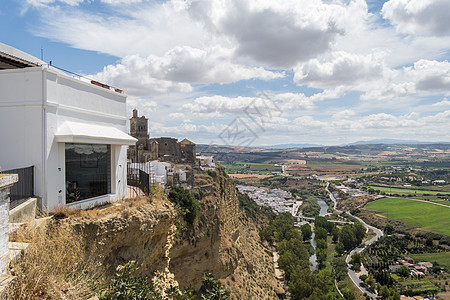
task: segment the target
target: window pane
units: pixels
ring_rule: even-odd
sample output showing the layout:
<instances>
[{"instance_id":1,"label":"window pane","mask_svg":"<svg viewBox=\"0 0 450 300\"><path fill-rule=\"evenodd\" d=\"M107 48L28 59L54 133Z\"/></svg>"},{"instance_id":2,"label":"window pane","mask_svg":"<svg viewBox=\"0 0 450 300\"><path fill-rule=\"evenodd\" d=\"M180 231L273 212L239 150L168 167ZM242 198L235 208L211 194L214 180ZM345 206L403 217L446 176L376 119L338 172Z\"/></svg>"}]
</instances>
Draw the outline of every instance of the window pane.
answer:
<instances>
[{"instance_id":1,"label":"window pane","mask_svg":"<svg viewBox=\"0 0 450 300\"><path fill-rule=\"evenodd\" d=\"M111 154L110 145L80 144L75 144L65 143L65 150L66 184L66 203L68 203L91 198L111 193Z\"/></svg>"}]
</instances>

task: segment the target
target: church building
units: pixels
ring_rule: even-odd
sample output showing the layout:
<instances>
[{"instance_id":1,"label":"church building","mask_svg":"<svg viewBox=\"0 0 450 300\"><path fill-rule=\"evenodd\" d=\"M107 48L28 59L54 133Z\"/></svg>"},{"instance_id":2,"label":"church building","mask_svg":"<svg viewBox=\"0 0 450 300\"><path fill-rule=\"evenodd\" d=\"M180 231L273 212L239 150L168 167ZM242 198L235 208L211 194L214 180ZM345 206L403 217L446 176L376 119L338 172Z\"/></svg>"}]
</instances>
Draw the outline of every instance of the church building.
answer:
<instances>
[{"instance_id":1,"label":"church building","mask_svg":"<svg viewBox=\"0 0 450 300\"><path fill-rule=\"evenodd\" d=\"M133 118L130 118L130 132L131 136L137 139L136 146L129 146L128 158L133 162L137 162L141 163L156 160L175 163L195 164L196 153L195 144L187 139L180 141L174 138L167 137L151 138L148 133L148 119L144 116L138 117L138 113L137 109L133 109Z\"/></svg>"}]
</instances>

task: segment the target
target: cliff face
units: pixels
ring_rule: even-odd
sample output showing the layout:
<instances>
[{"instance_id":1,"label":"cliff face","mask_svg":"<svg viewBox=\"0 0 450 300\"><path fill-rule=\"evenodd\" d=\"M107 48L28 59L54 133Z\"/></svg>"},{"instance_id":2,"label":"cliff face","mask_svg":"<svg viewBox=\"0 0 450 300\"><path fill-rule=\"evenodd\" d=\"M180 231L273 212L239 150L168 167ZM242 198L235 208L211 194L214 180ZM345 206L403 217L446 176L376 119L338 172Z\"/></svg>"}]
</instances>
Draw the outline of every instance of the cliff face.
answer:
<instances>
[{"instance_id":1,"label":"cliff face","mask_svg":"<svg viewBox=\"0 0 450 300\"><path fill-rule=\"evenodd\" d=\"M180 230L175 227L176 214L172 205L162 193L150 199L120 201L105 209L89 211L81 211L68 218L57 221L58 224L72 227L83 236L86 242L86 250L93 260L107 268L107 275L112 275L116 267L129 261L135 261L138 274L150 277L158 290L163 291L171 285L183 288L191 285L196 289L200 288L203 273L208 272L213 274L231 294L232 299L277 299L277 293L282 293L283 289L275 277L271 252L261 244L257 226L252 220L247 218L239 204L234 183L220 169L215 172L196 174L196 182L202 188L195 191L201 197L197 217L192 225Z\"/></svg>"},{"instance_id":2,"label":"cliff face","mask_svg":"<svg viewBox=\"0 0 450 300\"><path fill-rule=\"evenodd\" d=\"M226 176L223 170L219 169L215 172L196 174L196 184L203 187L196 192L201 195L198 216L192 227L188 227L170 251L170 269L174 274L181 287L192 286L197 289L201 284L201 273L210 272L231 292L232 299L277 299L277 292L282 293L283 289L275 277L272 256L270 252L261 244L257 226L252 220L248 219L239 204L234 182Z\"/></svg>"},{"instance_id":3,"label":"cliff face","mask_svg":"<svg viewBox=\"0 0 450 300\"><path fill-rule=\"evenodd\" d=\"M86 251L89 255L91 260L106 268L106 275L111 276L118 265L122 265L130 261L135 261L137 275L145 275L152 279L156 289L163 292L171 285L178 286L169 269L169 252L173 244L173 238L176 227L174 225L175 213L172 206L166 199L150 199L144 199L120 201L105 209L82 212L57 222L61 225L70 227L83 236L86 244Z\"/></svg>"}]
</instances>

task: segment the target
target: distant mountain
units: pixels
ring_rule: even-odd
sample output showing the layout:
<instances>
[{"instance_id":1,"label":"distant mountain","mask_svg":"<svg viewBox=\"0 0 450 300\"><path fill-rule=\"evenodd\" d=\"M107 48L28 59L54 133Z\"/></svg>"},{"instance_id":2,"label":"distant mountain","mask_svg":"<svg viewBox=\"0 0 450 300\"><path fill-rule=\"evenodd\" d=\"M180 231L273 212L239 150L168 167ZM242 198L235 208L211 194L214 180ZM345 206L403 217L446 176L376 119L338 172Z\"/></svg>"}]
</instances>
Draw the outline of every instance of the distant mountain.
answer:
<instances>
[{"instance_id":1,"label":"distant mountain","mask_svg":"<svg viewBox=\"0 0 450 300\"><path fill-rule=\"evenodd\" d=\"M300 148L319 147L323 147L323 145L315 144L276 144L278 145L260 146L257 148L275 149L283 149Z\"/></svg>"},{"instance_id":2,"label":"distant mountain","mask_svg":"<svg viewBox=\"0 0 450 300\"><path fill-rule=\"evenodd\" d=\"M361 145L382 144L408 144L412 145L427 144L447 144L450 142L427 142L412 140L407 140L387 139L373 139L375 140L362 141L358 141L353 143L345 144L348 145Z\"/></svg>"}]
</instances>

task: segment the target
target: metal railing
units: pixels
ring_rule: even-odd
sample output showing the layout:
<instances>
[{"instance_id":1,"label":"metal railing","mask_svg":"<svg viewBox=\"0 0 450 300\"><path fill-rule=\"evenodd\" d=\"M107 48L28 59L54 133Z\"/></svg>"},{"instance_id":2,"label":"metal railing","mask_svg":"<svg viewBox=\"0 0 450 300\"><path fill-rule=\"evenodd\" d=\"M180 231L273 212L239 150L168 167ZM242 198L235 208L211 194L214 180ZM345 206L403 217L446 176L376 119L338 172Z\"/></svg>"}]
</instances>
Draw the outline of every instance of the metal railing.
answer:
<instances>
[{"instance_id":1,"label":"metal railing","mask_svg":"<svg viewBox=\"0 0 450 300\"><path fill-rule=\"evenodd\" d=\"M139 188L145 195L149 195L150 191L150 186L155 184L153 175L154 173L150 164L142 163L127 163L127 184L134 187Z\"/></svg>"},{"instance_id":2,"label":"metal railing","mask_svg":"<svg viewBox=\"0 0 450 300\"><path fill-rule=\"evenodd\" d=\"M0 172L4 174L18 174L18 182L13 185L10 190L10 207L11 209L20 204L22 200L27 199L34 196L34 165L29 167L16 169L4 170Z\"/></svg>"}]
</instances>

